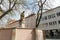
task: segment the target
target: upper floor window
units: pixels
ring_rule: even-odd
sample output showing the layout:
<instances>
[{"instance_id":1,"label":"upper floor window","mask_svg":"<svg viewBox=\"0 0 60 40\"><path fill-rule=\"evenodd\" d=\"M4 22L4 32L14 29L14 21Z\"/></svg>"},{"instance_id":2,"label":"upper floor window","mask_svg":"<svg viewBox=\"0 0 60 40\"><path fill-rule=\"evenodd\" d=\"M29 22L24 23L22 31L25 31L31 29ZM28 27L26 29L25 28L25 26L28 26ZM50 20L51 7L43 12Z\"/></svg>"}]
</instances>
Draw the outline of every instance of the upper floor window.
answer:
<instances>
[{"instance_id":1,"label":"upper floor window","mask_svg":"<svg viewBox=\"0 0 60 40\"><path fill-rule=\"evenodd\" d=\"M55 21L51 22L49 22L49 25L54 25L58 23Z\"/></svg>"},{"instance_id":2,"label":"upper floor window","mask_svg":"<svg viewBox=\"0 0 60 40\"><path fill-rule=\"evenodd\" d=\"M59 13L58 11L57 16L60 16L60 12Z\"/></svg>"},{"instance_id":3,"label":"upper floor window","mask_svg":"<svg viewBox=\"0 0 60 40\"><path fill-rule=\"evenodd\" d=\"M58 23L55 21L52 22L54 26L56 24Z\"/></svg>"},{"instance_id":4,"label":"upper floor window","mask_svg":"<svg viewBox=\"0 0 60 40\"><path fill-rule=\"evenodd\" d=\"M51 15L48 15L48 19L52 18L51 17Z\"/></svg>"},{"instance_id":5,"label":"upper floor window","mask_svg":"<svg viewBox=\"0 0 60 40\"><path fill-rule=\"evenodd\" d=\"M57 22L60 24L60 21Z\"/></svg>"},{"instance_id":6,"label":"upper floor window","mask_svg":"<svg viewBox=\"0 0 60 40\"><path fill-rule=\"evenodd\" d=\"M43 17L46 19L44 20L47 20L47 16Z\"/></svg>"},{"instance_id":7,"label":"upper floor window","mask_svg":"<svg viewBox=\"0 0 60 40\"><path fill-rule=\"evenodd\" d=\"M52 22L49 22L49 25L52 25Z\"/></svg>"},{"instance_id":8,"label":"upper floor window","mask_svg":"<svg viewBox=\"0 0 60 40\"><path fill-rule=\"evenodd\" d=\"M48 19L54 18L55 16L55 14L50 14L52 15L48 15Z\"/></svg>"},{"instance_id":9,"label":"upper floor window","mask_svg":"<svg viewBox=\"0 0 60 40\"><path fill-rule=\"evenodd\" d=\"M42 22L44 20L47 20L47 16L45 16L41 18Z\"/></svg>"},{"instance_id":10,"label":"upper floor window","mask_svg":"<svg viewBox=\"0 0 60 40\"><path fill-rule=\"evenodd\" d=\"M52 14L51 17L54 18L55 16L55 14Z\"/></svg>"}]
</instances>

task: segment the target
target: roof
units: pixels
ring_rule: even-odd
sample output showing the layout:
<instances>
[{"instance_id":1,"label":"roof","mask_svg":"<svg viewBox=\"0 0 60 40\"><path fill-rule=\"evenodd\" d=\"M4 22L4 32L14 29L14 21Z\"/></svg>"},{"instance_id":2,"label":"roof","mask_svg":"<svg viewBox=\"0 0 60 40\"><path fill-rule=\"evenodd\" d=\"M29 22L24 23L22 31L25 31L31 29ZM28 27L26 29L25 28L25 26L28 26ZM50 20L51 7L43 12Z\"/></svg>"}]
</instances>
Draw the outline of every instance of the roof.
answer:
<instances>
[{"instance_id":1,"label":"roof","mask_svg":"<svg viewBox=\"0 0 60 40\"><path fill-rule=\"evenodd\" d=\"M10 25L14 23L19 22L19 20L18 20L16 21L15 21L9 24Z\"/></svg>"},{"instance_id":2,"label":"roof","mask_svg":"<svg viewBox=\"0 0 60 40\"><path fill-rule=\"evenodd\" d=\"M10 20L8 23L10 24L11 23L15 22L17 20Z\"/></svg>"},{"instance_id":3,"label":"roof","mask_svg":"<svg viewBox=\"0 0 60 40\"><path fill-rule=\"evenodd\" d=\"M28 18L35 15L36 14L32 14L26 17L24 18Z\"/></svg>"}]
</instances>

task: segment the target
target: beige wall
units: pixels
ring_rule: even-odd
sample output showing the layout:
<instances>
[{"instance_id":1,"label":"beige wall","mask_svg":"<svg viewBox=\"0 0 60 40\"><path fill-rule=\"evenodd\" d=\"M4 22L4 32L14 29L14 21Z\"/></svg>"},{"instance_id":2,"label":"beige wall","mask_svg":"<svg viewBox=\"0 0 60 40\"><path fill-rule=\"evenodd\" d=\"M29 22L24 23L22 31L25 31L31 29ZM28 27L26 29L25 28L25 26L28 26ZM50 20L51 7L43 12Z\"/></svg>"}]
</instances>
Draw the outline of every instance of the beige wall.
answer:
<instances>
[{"instance_id":1,"label":"beige wall","mask_svg":"<svg viewBox=\"0 0 60 40\"><path fill-rule=\"evenodd\" d=\"M25 19L25 27L28 28L35 28L36 20L36 15L32 15L34 16L31 16Z\"/></svg>"},{"instance_id":2,"label":"beige wall","mask_svg":"<svg viewBox=\"0 0 60 40\"><path fill-rule=\"evenodd\" d=\"M44 30L36 30L37 34L36 38L37 36L37 40L45 40L45 35L42 34L44 34L43 31Z\"/></svg>"},{"instance_id":3,"label":"beige wall","mask_svg":"<svg viewBox=\"0 0 60 40\"><path fill-rule=\"evenodd\" d=\"M0 40L12 40L12 30L10 29L0 29Z\"/></svg>"},{"instance_id":4,"label":"beige wall","mask_svg":"<svg viewBox=\"0 0 60 40\"><path fill-rule=\"evenodd\" d=\"M33 29L16 29L16 31L15 40L34 40L35 38L35 33ZM36 39L39 40L45 40L45 36L43 34L45 33L41 30L36 30Z\"/></svg>"},{"instance_id":5,"label":"beige wall","mask_svg":"<svg viewBox=\"0 0 60 40\"><path fill-rule=\"evenodd\" d=\"M35 38L35 33L33 29L0 29L0 40L34 40ZM43 33L43 31L41 30L36 30L37 34L36 36L37 40L44 40Z\"/></svg>"},{"instance_id":6,"label":"beige wall","mask_svg":"<svg viewBox=\"0 0 60 40\"><path fill-rule=\"evenodd\" d=\"M32 40L32 29L16 29L16 33L15 40Z\"/></svg>"}]
</instances>

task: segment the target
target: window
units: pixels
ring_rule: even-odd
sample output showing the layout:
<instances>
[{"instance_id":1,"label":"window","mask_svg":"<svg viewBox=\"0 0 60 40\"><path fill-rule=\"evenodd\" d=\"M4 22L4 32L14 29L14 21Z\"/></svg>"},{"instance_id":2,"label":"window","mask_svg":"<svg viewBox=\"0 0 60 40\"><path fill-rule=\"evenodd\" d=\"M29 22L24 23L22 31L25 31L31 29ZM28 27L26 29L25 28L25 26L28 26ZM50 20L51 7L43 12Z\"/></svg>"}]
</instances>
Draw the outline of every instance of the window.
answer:
<instances>
[{"instance_id":1,"label":"window","mask_svg":"<svg viewBox=\"0 0 60 40\"><path fill-rule=\"evenodd\" d=\"M49 22L49 25L52 25L52 22Z\"/></svg>"},{"instance_id":2,"label":"window","mask_svg":"<svg viewBox=\"0 0 60 40\"><path fill-rule=\"evenodd\" d=\"M45 16L45 20L47 20L47 16Z\"/></svg>"},{"instance_id":3,"label":"window","mask_svg":"<svg viewBox=\"0 0 60 40\"><path fill-rule=\"evenodd\" d=\"M53 25L57 24L57 22L55 21L53 21Z\"/></svg>"},{"instance_id":4,"label":"window","mask_svg":"<svg viewBox=\"0 0 60 40\"><path fill-rule=\"evenodd\" d=\"M51 18L54 18L55 16L55 14L53 14L52 13Z\"/></svg>"},{"instance_id":5,"label":"window","mask_svg":"<svg viewBox=\"0 0 60 40\"><path fill-rule=\"evenodd\" d=\"M57 16L60 16L60 12L59 13L58 11Z\"/></svg>"},{"instance_id":6,"label":"window","mask_svg":"<svg viewBox=\"0 0 60 40\"><path fill-rule=\"evenodd\" d=\"M47 16L45 16L41 18L42 22L44 20L47 20Z\"/></svg>"},{"instance_id":7,"label":"window","mask_svg":"<svg viewBox=\"0 0 60 40\"><path fill-rule=\"evenodd\" d=\"M51 14L53 15L48 15L48 19L55 18L55 14Z\"/></svg>"},{"instance_id":8,"label":"window","mask_svg":"<svg viewBox=\"0 0 60 40\"><path fill-rule=\"evenodd\" d=\"M48 19L52 18L51 17L51 15L48 15Z\"/></svg>"},{"instance_id":9,"label":"window","mask_svg":"<svg viewBox=\"0 0 60 40\"><path fill-rule=\"evenodd\" d=\"M57 22L60 24L60 21Z\"/></svg>"},{"instance_id":10,"label":"window","mask_svg":"<svg viewBox=\"0 0 60 40\"><path fill-rule=\"evenodd\" d=\"M49 25L56 25L58 23L55 21L51 22L49 22Z\"/></svg>"}]
</instances>

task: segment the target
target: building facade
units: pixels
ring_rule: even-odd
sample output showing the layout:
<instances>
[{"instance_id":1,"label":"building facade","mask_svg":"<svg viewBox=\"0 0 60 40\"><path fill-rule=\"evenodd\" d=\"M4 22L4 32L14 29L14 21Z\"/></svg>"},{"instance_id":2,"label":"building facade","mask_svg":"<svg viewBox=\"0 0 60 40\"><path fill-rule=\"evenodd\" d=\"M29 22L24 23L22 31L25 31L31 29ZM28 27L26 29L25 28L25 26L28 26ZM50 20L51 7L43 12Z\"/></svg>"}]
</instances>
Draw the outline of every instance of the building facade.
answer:
<instances>
[{"instance_id":1,"label":"building facade","mask_svg":"<svg viewBox=\"0 0 60 40\"><path fill-rule=\"evenodd\" d=\"M40 29L48 30L51 29L60 29L60 6L58 7L53 9L43 13L42 16L41 22L39 28L40 26Z\"/></svg>"}]
</instances>

